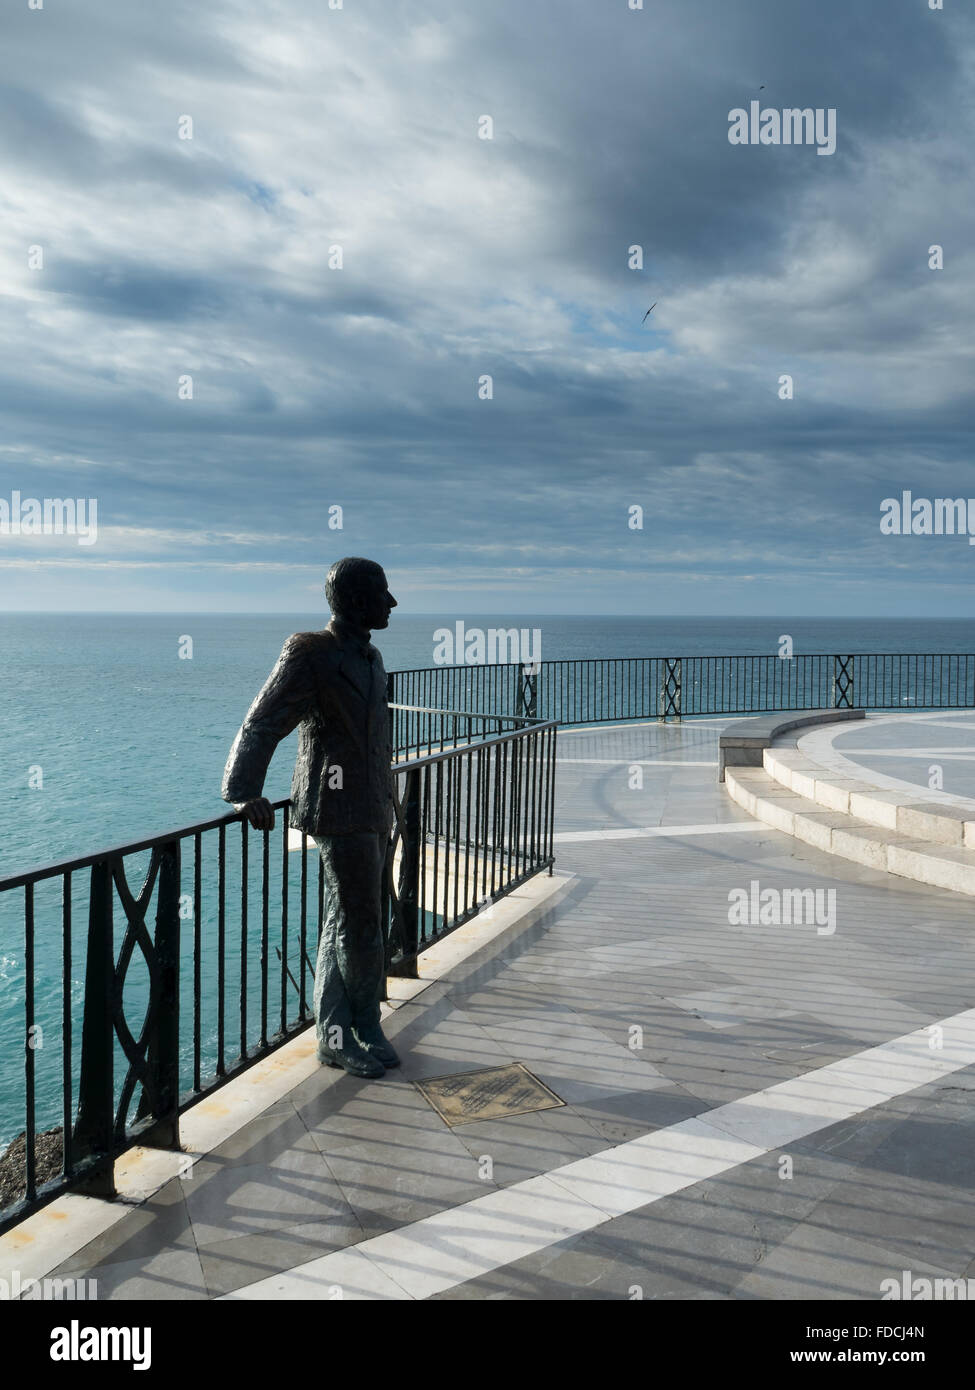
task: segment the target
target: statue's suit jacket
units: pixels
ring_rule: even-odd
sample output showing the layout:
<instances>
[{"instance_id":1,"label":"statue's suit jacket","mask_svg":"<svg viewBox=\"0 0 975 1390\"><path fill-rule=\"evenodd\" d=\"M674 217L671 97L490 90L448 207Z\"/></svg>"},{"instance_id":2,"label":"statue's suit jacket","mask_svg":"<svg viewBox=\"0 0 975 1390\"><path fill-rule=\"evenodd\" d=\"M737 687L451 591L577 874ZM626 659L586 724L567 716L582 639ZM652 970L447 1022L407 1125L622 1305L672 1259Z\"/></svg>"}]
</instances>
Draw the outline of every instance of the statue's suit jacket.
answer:
<instances>
[{"instance_id":1,"label":"statue's suit jacket","mask_svg":"<svg viewBox=\"0 0 975 1390\"><path fill-rule=\"evenodd\" d=\"M249 710L231 748L224 774L222 797L235 804L261 796L267 769L278 742L299 727L299 746L291 788L291 825L316 837L367 831L388 834L393 821L391 762L392 758L385 672L379 651L355 630L333 620L323 631L298 633L289 637L273 670ZM336 784L335 768L341 769L341 787Z\"/></svg>"}]
</instances>

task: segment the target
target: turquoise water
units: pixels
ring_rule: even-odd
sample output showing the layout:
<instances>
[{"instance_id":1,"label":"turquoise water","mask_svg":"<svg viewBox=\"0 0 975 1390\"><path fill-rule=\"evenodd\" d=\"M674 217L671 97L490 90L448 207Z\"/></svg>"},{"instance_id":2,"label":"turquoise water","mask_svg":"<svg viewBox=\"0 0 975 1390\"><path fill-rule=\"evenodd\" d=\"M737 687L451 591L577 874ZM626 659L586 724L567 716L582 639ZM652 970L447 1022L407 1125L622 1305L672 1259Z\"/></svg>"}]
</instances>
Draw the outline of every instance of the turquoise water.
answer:
<instances>
[{"instance_id":1,"label":"turquoise water","mask_svg":"<svg viewBox=\"0 0 975 1390\"><path fill-rule=\"evenodd\" d=\"M1 615L3 658L0 688L0 877L218 816L228 809L218 796L222 769L233 735L289 632L322 626L326 615ZM678 619L515 617L463 614L466 626L540 628L543 660L643 655L776 654L781 634L792 636L795 652L958 652L975 650L975 623L943 620ZM0 1145L23 1127L23 898L20 892L0 895ZM53 886L38 889L36 969L39 1020L45 1025L44 1046L36 1052L40 1128L60 1120L61 901ZM431 666L437 628L453 628L458 615L422 617L395 611L388 631L375 635L388 670ZM214 836L205 841L202 877L204 888L204 1055L213 1046L216 1026ZM237 839L231 836L228 899L227 1055L236 1055L240 949L235 903L238 892ZM70 975L76 1064L84 963L81 932L87 913L85 874L71 895L78 937ZM276 754L265 791L273 798L288 796L295 739L293 735ZM248 931L248 1009L253 1026L260 1003L256 962L261 928L257 911ZM137 959L125 991L135 1019L145 988L145 969ZM280 921L272 929L271 1032L280 1008L280 969L272 951ZM271 903L278 901L281 860L279 836L275 836L271 858ZM291 854L288 865L292 910L300 887L300 855ZM184 923L184 1008L191 977L188 952L193 922ZM260 849L252 844L251 887L259 891ZM191 1053L187 1014L184 1036L184 1084L188 1084ZM288 964L298 977L296 927L292 924ZM192 638L192 659L180 659L181 639ZM144 857L130 863L130 880L135 888ZM192 871L192 852L188 850L183 882Z\"/></svg>"}]
</instances>

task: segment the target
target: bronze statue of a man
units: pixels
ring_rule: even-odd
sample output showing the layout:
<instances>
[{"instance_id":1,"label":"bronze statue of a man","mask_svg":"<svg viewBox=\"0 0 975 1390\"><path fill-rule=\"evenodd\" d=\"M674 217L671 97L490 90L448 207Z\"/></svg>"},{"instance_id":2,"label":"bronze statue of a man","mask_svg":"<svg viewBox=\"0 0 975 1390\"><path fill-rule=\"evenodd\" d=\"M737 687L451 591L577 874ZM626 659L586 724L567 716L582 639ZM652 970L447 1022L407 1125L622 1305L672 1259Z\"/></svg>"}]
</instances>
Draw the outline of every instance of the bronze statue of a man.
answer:
<instances>
[{"instance_id":1,"label":"bronze statue of a man","mask_svg":"<svg viewBox=\"0 0 975 1390\"><path fill-rule=\"evenodd\" d=\"M323 864L326 904L316 968L314 999L319 1060L361 1077L379 1077L400 1061L380 1029L380 1002L384 965L384 936L381 918L381 884L387 845L394 817L386 677L380 653L370 642L371 630L387 627L394 600L380 564L351 556L337 561L328 572L324 591L333 617L325 630L292 634L237 734L225 767L222 794L258 830L273 829L274 812L262 793L268 765L278 742L300 726L298 752L291 789L291 825L309 833L318 844Z\"/></svg>"}]
</instances>

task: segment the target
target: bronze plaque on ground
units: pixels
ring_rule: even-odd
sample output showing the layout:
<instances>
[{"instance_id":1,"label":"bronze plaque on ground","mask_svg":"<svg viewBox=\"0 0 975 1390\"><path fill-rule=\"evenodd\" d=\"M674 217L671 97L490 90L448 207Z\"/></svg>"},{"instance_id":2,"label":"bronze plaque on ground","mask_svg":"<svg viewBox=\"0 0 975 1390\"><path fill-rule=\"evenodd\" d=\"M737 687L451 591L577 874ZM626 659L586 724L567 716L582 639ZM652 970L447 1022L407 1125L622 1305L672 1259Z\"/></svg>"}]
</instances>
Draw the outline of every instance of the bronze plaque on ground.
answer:
<instances>
[{"instance_id":1,"label":"bronze plaque on ground","mask_svg":"<svg viewBox=\"0 0 975 1390\"><path fill-rule=\"evenodd\" d=\"M562 1106L566 1104L519 1062L510 1065L434 1078L416 1082L416 1086L449 1126L500 1118Z\"/></svg>"}]
</instances>

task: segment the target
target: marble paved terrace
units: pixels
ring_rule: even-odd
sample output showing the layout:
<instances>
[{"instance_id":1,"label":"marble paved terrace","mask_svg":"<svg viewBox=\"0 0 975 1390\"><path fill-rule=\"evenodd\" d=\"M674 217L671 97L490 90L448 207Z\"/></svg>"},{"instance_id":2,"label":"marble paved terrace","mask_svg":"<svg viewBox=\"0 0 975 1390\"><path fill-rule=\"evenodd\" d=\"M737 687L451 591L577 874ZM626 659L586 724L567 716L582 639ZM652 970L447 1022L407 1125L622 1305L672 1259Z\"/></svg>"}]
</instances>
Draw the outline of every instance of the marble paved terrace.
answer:
<instances>
[{"instance_id":1,"label":"marble paved terrace","mask_svg":"<svg viewBox=\"0 0 975 1390\"><path fill-rule=\"evenodd\" d=\"M975 1048L969 1011L975 1003L975 940L972 899L857 867L750 820L715 782L720 719L560 733L557 869L573 876L558 901L514 926L395 1011L385 1026L404 1063L377 1083L322 1069L54 1271L97 1279L100 1299L330 1298L548 1299L879 1299L886 1278L975 1278ZM521 1061L565 1103L555 1108L450 1128L417 1089L418 1080ZM729 892L767 888L835 891L835 928L729 923ZM882 744L857 734L863 748L903 748L885 726ZM932 1042L931 1026L946 1020L943 1051Z\"/></svg>"},{"instance_id":2,"label":"marble paved terrace","mask_svg":"<svg viewBox=\"0 0 975 1390\"><path fill-rule=\"evenodd\" d=\"M836 750L874 774L911 783L926 789L932 785L932 768L939 768L938 780L943 790L975 800L975 711L951 713L920 713L910 716L874 716L839 734L834 740Z\"/></svg>"}]
</instances>

